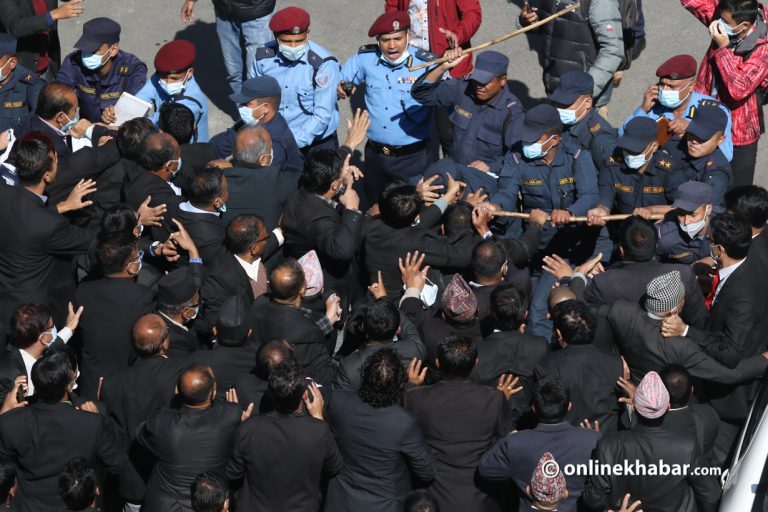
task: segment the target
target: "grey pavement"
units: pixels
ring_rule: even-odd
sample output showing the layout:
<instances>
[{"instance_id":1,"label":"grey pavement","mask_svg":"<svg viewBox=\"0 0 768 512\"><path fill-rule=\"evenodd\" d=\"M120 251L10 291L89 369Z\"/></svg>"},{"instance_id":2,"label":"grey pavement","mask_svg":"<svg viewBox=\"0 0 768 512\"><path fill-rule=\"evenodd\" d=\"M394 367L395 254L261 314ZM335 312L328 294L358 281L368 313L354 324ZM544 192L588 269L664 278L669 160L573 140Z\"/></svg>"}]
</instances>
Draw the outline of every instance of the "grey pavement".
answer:
<instances>
[{"instance_id":1,"label":"grey pavement","mask_svg":"<svg viewBox=\"0 0 768 512\"><path fill-rule=\"evenodd\" d=\"M165 42L178 38L188 39L196 44L198 51L195 76L210 101L209 129L212 135L231 126L236 110L227 97L229 92L216 32L212 3L208 0L199 0L195 10L196 18L191 24L183 24L180 19L181 0L132 0L106 1L86 0L86 11L82 17L59 22L63 53L67 53L80 33L82 23L96 16L110 16L122 25L121 47L144 60L152 73L154 54ZM705 53L710 40L707 29L674 0L643 0L648 35L646 50L625 74L621 86L615 90L609 108L609 121L616 127L638 106L647 87L656 80L654 72L660 63L675 54L688 53L700 60ZM367 37L367 30L374 19L383 12L384 0L309 0L302 2L278 0L277 9L296 4L311 14L311 38L331 51L342 63L362 45L373 41ZM538 58L539 37L523 35L499 44L495 47L510 57L509 79L512 90L527 107L544 97ZM483 22L473 42L477 44L515 30L515 20L519 12L518 5L502 0L482 0ZM760 145L756 175L756 184L768 186L768 148L763 140ZM350 105L343 101L340 106L343 119L350 116ZM340 138L347 131L342 120Z\"/></svg>"}]
</instances>

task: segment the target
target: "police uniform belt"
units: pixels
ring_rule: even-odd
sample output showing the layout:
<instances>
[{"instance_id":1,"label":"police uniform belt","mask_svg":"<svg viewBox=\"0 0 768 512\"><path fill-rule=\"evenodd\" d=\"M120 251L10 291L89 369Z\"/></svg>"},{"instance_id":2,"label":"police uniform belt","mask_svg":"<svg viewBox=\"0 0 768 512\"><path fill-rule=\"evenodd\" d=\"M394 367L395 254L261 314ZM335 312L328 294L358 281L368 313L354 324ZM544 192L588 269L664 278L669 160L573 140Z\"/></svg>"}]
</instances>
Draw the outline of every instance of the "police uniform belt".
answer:
<instances>
[{"instance_id":1,"label":"police uniform belt","mask_svg":"<svg viewBox=\"0 0 768 512\"><path fill-rule=\"evenodd\" d=\"M400 146L388 145L379 143L369 139L366 145L376 152L381 155L389 157L399 157L414 154L426 148L428 143L426 140L407 145Z\"/></svg>"}]
</instances>

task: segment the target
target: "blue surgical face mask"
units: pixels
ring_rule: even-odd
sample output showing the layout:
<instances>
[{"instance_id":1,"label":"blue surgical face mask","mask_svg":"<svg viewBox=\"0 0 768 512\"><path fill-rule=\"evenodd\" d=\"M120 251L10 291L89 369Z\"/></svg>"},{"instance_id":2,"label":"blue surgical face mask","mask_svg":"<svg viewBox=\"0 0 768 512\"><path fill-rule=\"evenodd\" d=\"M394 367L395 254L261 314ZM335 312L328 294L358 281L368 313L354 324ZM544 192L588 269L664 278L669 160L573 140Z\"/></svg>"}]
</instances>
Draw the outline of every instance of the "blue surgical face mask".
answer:
<instances>
[{"instance_id":1,"label":"blue surgical face mask","mask_svg":"<svg viewBox=\"0 0 768 512\"><path fill-rule=\"evenodd\" d=\"M222 203L217 209L219 213L226 213L227 209L227 207L225 203Z\"/></svg>"},{"instance_id":2,"label":"blue surgical face mask","mask_svg":"<svg viewBox=\"0 0 768 512\"><path fill-rule=\"evenodd\" d=\"M382 60L386 63L392 66L397 66L401 64L406 61L410 54L406 46L405 51L394 61L389 60L382 52Z\"/></svg>"},{"instance_id":3,"label":"blue surgical face mask","mask_svg":"<svg viewBox=\"0 0 768 512\"><path fill-rule=\"evenodd\" d=\"M248 126L254 126L258 124L265 114L263 114L258 118L253 117L253 110L261 105L252 108L245 105L241 105L238 110L241 120Z\"/></svg>"},{"instance_id":4,"label":"blue surgical face mask","mask_svg":"<svg viewBox=\"0 0 768 512\"><path fill-rule=\"evenodd\" d=\"M293 47L281 44L279 44L279 51L287 60L292 61L296 61L300 59L306 52L309 44L305 43L299 46Z\"/></svg>"},{"instance_id":5,"label":"blue surgical face mask","mask_svg":"<svg viewBox=\"0 0 768 512\"><path fill-rule=\"evenodd\" d=\"M575 109L557 109L562 123L565 125L570 125L574 124L578 121L580 116L577 116L576 113L583 105L586 100L585 98Z\"/></svg>"},{"instance_id":6,"label":"blue surgical face mask","mask_svg":"<svg viewBox=\"0 0 768 512\"><path fill-rule=\"evenodd\" d=\"M180 156L179 159L175 160L171 160L170 162L177 162L178 164L176 170L172 172L172 177L175 177L180 171L182 167L182 159Z\"/></svg>"},{"instance_id":7,"label":"blue surgical face mask","mask_svg":"<svg viewBox=\"0 0 768 512\"><path fill-rule=\"evenodd\" d=\"M82 52L81 57L82 62L85 67L90 70L95 70L100 68L106 63L103 62L104 56L108 55L112 48L111 46L106 52L100 55L98 54Z\"/></svg>"},{"instance_id":8,"label":"blue surgical face mask","mask_svg":"<svg viewBox=\"0 0 768 512\"><path fill-rule=\"evenodd\" d=\"M742 33L743 29L737 32L732 28L731 28L722 18L718 19L718 23L721 29L724 34L728 35L728 37L734 37Z\"/></svg>"},{"instance_id":9,"label":"blue surgical face mask","mask_svg":"<svg viewBox=\"0 0 768 512\"><path fill-rule=\"evenodd\" d=\"M76 113L74 118L70 119L68 115L64 113L61 113L67 118L68 122L64 125L62 126L61 131L65 133L67 133L79 120L79 108L76 112Z\"/></svg>"},{"instance_id":10,"label":"blue surgical face mask","mask_svg":"<svg viewBox=\"0 0 768 512\"><path fill-rule=\"evenodd\" d=\"M188 77L188 73L183 80L179 82L175 82L170 84L165 80L159 80L159 84L164 91L171 96L175 96L179 94L184 90Z\"/></svg>"},{"instance_id":11,"label":"blue surgical face mask","mask_svg":"<svg viewBox=\"0 0 768 512\"><path fill-rule=\"evenodd\" d=\"M631 169L637 170L647 163L647 159L645 153L634 155L629 154L624 150L624 160L626 165Z\"/></svg>"},{"instance_id":12,"label":"blue surgical face mask","mask_svg":"<svg viewBox=\"0 0 768 512\"><path fill-rule=\"evenodd\" d=\"M664 89L660 88L659 95L659 101L662 106L669 108L675 108L679 106L687 99L690 94L690 90L686 95L681 98L679 93L682 91ZM689 83L683 87L683 89L687 88L691 84Z\"/></svg>"},{"instance_id":13,"label":"blue surgical face mask","mask_svg":"<svg viewBox=\"0 0 768 512\"><path fill-rule=\"evenodd\" d=\"M186 322L189 322L193 320L198 316L199 310L199 305L193 308L191 307L186 308L188 309L192 309L194 312L195 313L191 316L185 319Z\"/></svg>"},{"instance_id":14,"label":"blue surgical face mask","mask_svg":"<svg viewBox=\"0 0 768 512\"><path fill-rule=\"evenodd\" d=\"M534 160L542 157L546 154L543 150L543 146L555 136L553 135L545 141L541 143L535 142L537 143L527 144L523 145L523 154L527 159Z\"/></svg>"}]
</instances>

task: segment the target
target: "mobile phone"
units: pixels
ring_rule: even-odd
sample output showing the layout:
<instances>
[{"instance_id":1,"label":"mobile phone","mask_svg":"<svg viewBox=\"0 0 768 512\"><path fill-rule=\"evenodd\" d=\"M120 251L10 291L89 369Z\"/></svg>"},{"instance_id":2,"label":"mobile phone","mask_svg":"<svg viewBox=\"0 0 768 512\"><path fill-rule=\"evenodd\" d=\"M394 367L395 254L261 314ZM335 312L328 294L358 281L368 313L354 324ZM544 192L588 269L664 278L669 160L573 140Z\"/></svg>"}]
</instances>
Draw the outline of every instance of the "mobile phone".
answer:
<instances>
[{"instance_id":1,"label":"mobile phone","mask_svg":"<svg viewBox=\"0 0 768 512\"><path fill-rule=\"evenodd\" d=\"M16 397L17 402L20 403L26 400L26 396L27 390L26 385L23 384L18 387Z\"/></svg>"}]
</instances>

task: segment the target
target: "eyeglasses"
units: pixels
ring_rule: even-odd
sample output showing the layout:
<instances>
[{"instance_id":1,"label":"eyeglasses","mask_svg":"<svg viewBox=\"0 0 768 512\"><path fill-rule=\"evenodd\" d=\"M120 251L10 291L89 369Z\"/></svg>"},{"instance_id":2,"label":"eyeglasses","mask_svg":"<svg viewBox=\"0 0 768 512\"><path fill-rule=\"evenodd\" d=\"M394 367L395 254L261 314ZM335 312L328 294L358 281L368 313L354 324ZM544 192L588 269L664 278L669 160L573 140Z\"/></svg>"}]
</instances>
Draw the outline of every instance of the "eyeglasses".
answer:
<instances>
[{"instance_id":1,"label":"eyeglasses","mask_svg":"<svg viewBox=\"0 0 768 512\"><path fill-rule=\"evenodd\" d=\"M136 264L142 261L143 261L144 253L144 251L142 250L138 250L138 255L136 259L129 262L131 264Z\"/></svg>"}]
</instances>

